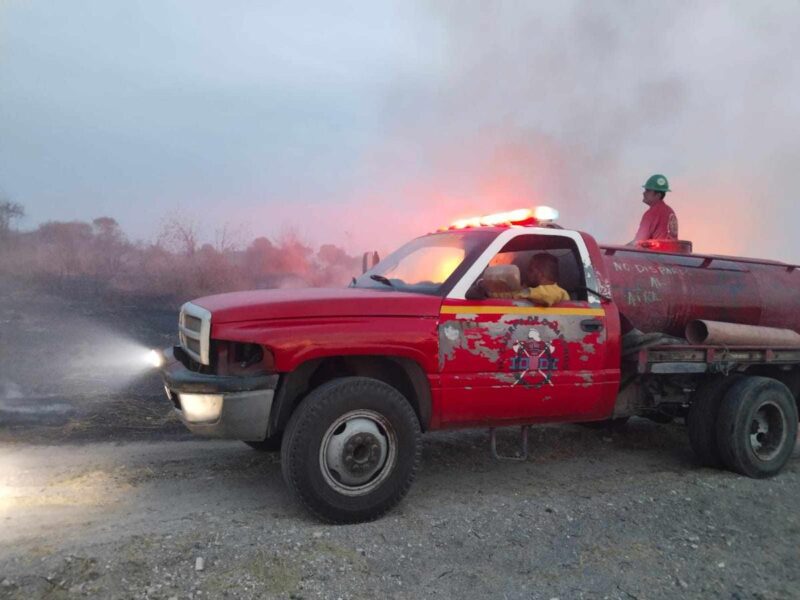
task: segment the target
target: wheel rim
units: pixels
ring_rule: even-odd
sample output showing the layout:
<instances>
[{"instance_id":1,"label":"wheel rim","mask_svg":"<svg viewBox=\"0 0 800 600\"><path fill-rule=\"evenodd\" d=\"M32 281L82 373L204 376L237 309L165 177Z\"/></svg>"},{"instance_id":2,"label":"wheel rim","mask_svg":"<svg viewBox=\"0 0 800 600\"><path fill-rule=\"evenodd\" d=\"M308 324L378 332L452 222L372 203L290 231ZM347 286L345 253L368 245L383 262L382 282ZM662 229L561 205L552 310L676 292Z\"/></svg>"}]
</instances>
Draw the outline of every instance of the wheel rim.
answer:
<instances>
[{"instance_id":1,"label":"wheel rim","mask_svg":"<svg viewBox=\"0 0 800 600\"><path fill-rule=\"evenodd\" d=\"M396 461L397 449L397 436L389 421L379 413L367 410L350 411L341 416L327 429L321 444L319 458L320 468L326 483L340 493L351 496L364 495L379 487L392 471Z\"/></svg>"},{"instance_id":2,"label":"wheel rim","mask_svg":"<svg viewBox=\"0 0 800 600\"><path fill-rule=\"evenodd\" d=\"M785 442L787 435L786 418L780 407L772 402L766 402L759 406L752 416L749 429L749 440L750 446L755 456L762 461L769 461L776 457L780 452Z\"/></svg>"}]
</instances>

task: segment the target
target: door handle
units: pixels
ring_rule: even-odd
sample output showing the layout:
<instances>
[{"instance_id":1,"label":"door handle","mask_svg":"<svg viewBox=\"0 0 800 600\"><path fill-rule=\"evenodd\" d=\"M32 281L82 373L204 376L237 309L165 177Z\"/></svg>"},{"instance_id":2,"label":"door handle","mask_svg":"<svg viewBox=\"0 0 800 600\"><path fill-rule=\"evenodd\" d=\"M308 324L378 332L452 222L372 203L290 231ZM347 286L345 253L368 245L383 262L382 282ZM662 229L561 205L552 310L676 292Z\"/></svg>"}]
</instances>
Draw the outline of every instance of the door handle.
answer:
<instances>
[{"instance_id":1,"label":"door handle","mask_svg":"<svg viewBox=\"0 0 800 600\"><path fill-rule=\"evenodd\" d=\"M580 325L581 329L585 332L589 332L589 333L602 331L603 327L603 321L596 319L588 319L580 321Z\"/></svg>"}]
</instances>

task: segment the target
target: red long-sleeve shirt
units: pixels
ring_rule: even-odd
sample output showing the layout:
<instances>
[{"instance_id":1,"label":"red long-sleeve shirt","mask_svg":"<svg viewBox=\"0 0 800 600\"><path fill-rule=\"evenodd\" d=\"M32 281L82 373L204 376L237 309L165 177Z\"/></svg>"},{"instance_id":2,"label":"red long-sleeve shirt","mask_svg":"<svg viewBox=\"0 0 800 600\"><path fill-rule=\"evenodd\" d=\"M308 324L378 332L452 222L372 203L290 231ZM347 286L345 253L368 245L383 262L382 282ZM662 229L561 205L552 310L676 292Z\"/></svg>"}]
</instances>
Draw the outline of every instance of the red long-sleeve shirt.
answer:
<instances>
[{"instance_id":1,"label":"red long-sleeve shirt","mask_svg":"<svg viewBox=\"0 0 800 600\"><path fill-rule=\"evenodd\" d=\"M654 204L646 211L642 217L635 241L639 241L651 239L678 239L678 222L674 211L662 199Z\"/></svg>"}]
</instances>

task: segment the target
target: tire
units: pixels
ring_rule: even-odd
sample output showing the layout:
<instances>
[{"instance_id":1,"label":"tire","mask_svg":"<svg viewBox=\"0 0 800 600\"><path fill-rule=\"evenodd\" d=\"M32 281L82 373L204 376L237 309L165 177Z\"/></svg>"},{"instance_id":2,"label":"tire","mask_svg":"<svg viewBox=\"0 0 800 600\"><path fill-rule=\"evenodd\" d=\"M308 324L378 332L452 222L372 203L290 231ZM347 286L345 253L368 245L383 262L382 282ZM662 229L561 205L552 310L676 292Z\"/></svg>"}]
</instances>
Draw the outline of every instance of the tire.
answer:
<instances>
[{"instance_id":1,"label":"tire","mask_svg":"<svg viewBox=\"0 0 800 600\"><path fill-rule=\"evenodd\" d=\"M777 474L789 459L794 449L798 428L798 413L794 398L785 384L770 378L753 376L744 378L732 386L725 395L720 407L717 429L717 440L722 460L729 469L752 478L765 478Z\"/></svg>"},{"instance_id":2,"label":"tire","mask_svg":"<svg viewBox=\"0 0 800 600\"><path fill-rule=\"evenodd\" d=\"M251 447L253 449L260 452L279 452L281 449L282 439L282 435L280 434L269 437L262 441L245 441L244 443Z\"/></svg>"},{"instance_id":3,"label":"tire","mask_svg":"<svg viewBox=\"0 0 800 600\"><path fill-rule=\"evenodd\" d=\"M717 427L719 411L723 398L730 387L743 378L740 373L728 376L713 376L702 382L693 395L687 418L687 427L690 444L700 464L707 467L724 468L724 463L721 457L717 442Z\"/></svg>"},{"instance_id":4,"label":"tire","mask_svg":"<svg viewBox=\"0 0 800 600\"><path fill-rule=\"evenodd\" d=\"M421 433L418 417L407 399L394 388L377 380L359 377L347 377L328 382L311 392L294 411L284 434L281 452L282 473L288 487L308 510L322 520L337 523L351 523L367 521L377 518L393 507L405 496L415 477L421 458Z\"/></svg>"}]
</instances>

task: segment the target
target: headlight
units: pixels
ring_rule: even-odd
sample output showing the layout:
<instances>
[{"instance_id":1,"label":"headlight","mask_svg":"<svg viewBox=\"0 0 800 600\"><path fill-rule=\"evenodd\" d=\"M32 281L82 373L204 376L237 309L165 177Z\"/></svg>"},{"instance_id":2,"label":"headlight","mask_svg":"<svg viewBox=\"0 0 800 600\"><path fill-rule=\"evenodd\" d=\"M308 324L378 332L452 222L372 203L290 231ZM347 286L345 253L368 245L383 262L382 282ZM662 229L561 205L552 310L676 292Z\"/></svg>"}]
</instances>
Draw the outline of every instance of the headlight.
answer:
<instances>
[{"instance_id":1,"label":"headlight","mask_svg":"<svg viewBox=\"0 0 800 600\"><path fill-rule=\"evenodd\" d=\"M212 423L218 421L220 417L223 403L223 396L215 394L179 394L180 404L185 417L189 421L193 423Z\"/></svg>"},{"instance_id":2,"label":"headlight","mask_svg":"<svg viewBox=\"0 0 800 600\"><path fill-rule=\"evenodd\" d=\"M157 369L163 366L164 362L164 357L162 353L156 350L151 350L145 355L144 359L146 363Z\"/></svg>"}]
</instances>

